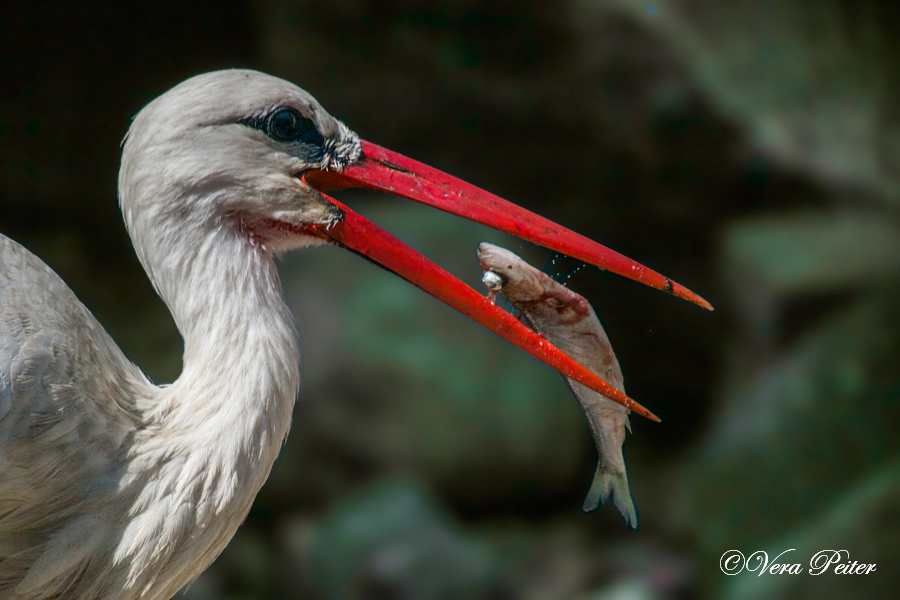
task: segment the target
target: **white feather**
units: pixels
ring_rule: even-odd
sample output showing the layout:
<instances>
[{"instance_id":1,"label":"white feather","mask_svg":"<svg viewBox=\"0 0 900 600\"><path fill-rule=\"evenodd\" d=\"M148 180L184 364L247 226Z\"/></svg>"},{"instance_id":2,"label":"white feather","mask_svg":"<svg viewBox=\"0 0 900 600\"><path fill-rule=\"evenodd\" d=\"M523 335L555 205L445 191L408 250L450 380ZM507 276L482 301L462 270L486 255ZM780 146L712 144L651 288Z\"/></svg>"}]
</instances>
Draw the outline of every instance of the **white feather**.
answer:
<instances>
[{"instance_id":1,"label":"white feather","mask_svg":"<svg viewBox=\"0 0 900 600\"><path fill-rule=\"evenodd\" d=\"M314 120L331 145L325 160L336 166L359 155L359 140L299 88L278 79L248 71L224 71L190 79L148 105L136 118L124 144L119 190L122 211L136 251L161 298L166 302L184 339L184 369L171 386L155 387L123 354L89 312L51 270L21 246L0 235L0 599L39 600L62 597L90 600L166 599L202 572L221 552L247 514L284 441L300 382L297 337L292 317L284 302L272 252L312 243L269 236L257 224L273 215L298 222L330 222L335 209L290 175L304 165L304 156L239 123L241 119L289 104Z\"/></svg>"}]
</instances>

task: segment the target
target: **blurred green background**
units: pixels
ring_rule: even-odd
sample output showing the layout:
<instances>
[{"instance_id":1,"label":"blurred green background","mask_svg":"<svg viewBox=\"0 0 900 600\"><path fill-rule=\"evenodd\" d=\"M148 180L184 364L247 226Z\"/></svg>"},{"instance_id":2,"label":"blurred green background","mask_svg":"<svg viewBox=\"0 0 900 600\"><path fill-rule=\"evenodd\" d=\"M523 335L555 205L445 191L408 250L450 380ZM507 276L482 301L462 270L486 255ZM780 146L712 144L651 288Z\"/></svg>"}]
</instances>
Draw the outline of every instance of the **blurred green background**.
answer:
<instances>
[{"instance_id":1,"label":"blurred green background","mask_svg":"<svg viewBox=\"0 0 900 600\"><path fill-rule=\"evenodd\" d=\"M329 248L298 253L283 261L284 287L304 335L304 382L290 437L245 525L219 560L185 592L188 599L509 599L801 598L892 597L900 583L900 464L896 431L900 419L900 5L892 0L678 0L456 1L388 0L60 1L5 2L0 18L0 232L22 242L60 273L133 359L158 383L179 375L181 343L170 317L143 274L124 231L114 196L120 146L131 113L184 78L216 68L251 67L295 81L363 137L461 177L596 239L692 288L716 305L712 313L597 270L583 270L569 282L601 312L631 395L663 417L662 425L635 418L625 452L641 533L629 532L611 505L589 515L579 510L594 471L595 453L586 422L559 376L416 289L350 254ZM450 216L399 200L358 193L340 197L474 286L481 285L474 244L483 239L506 246L541 267L547 252ZM728 549L776 554L790 548L787 560L804 564L820 549L847 549L852 560L879 565L870 576L722 574L718 560Z\"/></svg>"}]
</instances>

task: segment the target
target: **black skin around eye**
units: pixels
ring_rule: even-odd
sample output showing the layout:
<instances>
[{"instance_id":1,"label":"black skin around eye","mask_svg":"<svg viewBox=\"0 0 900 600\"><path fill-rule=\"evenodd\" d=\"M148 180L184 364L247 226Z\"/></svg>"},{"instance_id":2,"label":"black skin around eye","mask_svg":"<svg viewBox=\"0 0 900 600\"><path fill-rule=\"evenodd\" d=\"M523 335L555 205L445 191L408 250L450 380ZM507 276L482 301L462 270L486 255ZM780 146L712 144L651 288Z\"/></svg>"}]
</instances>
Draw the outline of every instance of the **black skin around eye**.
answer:
<instances>
[{"instance_id":1,"label":"black skin around eye","mask_svg":"<svg viewBox=\"0 0 900 600\"><path fill-rule=\"evenodd\" d=\"M317 130L312 120L304 117L295 109L288 107L283 107L276 110L267 117L265 121L264 132L273 140L284 143L303 143L321 147L324 143L324 138Z\"/></svg>"}]
</instances>

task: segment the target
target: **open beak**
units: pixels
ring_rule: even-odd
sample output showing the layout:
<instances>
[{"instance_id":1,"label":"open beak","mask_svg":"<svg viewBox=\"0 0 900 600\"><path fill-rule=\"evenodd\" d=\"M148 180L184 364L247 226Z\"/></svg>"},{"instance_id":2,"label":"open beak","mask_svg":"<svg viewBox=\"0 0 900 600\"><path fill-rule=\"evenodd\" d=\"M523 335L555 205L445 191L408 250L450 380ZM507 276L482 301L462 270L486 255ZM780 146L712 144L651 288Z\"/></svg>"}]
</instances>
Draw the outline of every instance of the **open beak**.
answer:
<instances>
[{"instance_id":1,"label":"open beak","mask_svg":"<svg viewBox=\"0 0 900 600\"><path fill-rule=\"evenodd\" d=\"M320 192L355 187L374 189L418 201L505 232L670 293L712 310L710 304L689 290L665 277L599 244L500 198L437 170L371 143L363 141L361 159L340 171L311 170L304 173L304 181ZM343 211L343 219L332 225L306 225L302 233L316 235L361 254L407 280L564 375L579 382L642 416L659 421L654 414L603 380L473 289L405 244L333 198L327 199Z\"/></svg>"},{"instance_id":2,"label":"open beak","mask_svg":"<svg viewBox=\"0 0 900 600\"><path fill-rule=\"evenodd\" d=\"M707 301L678 283L606 247L490 193L435 169L377 145L363 140L361 159L339 172L317 170L306 172L306 180L311 186L322 192L353 187L373 189L413 200L488 226L660 290L665 291L709 310L714 309Z\"/></svg>"}]
</instances>

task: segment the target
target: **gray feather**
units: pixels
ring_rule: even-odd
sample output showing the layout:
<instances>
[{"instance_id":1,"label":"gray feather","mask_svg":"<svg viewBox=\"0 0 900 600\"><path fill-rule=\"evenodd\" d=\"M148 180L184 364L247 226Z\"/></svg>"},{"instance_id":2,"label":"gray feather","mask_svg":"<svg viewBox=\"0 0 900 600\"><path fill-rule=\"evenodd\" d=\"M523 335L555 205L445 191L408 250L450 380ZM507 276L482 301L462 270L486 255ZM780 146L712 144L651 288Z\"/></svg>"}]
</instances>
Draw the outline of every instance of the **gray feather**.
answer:
<instances>
[{"instance_id":1,"label":"gray feather","mask_svg":"<svg viewBox=\"0 0 900 600\"><path fill-rule=\"evenodd\" d=\"M112 340L70 290L45 264L19 245L0 234L0 597L5 599L44 598L53 593L77 590L96 583L98 562L90 562L92 548L116 532L94 524L110 507L110 491L121 477L130 433L139 426L125 391L149 385L142 373L123 356ZM114 547L115 538L104 541Z\"/></svg>"}]
</instances>

